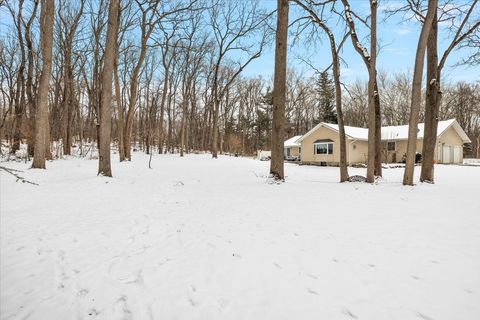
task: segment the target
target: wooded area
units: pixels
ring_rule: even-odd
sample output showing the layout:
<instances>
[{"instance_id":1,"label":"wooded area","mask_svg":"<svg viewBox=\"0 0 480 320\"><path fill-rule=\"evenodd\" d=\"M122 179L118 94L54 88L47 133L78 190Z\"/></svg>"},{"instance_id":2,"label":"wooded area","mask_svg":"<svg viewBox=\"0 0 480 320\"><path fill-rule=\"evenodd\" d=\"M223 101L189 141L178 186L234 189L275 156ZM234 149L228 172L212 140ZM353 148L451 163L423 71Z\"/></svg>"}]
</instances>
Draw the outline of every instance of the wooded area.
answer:
<instances>
[{"instance_id":1,"label":"wooded area","mask_svg":"<svg viewBox=\"0 0 480 320\"><path fill-rule=\"evenodd\" d=\"M132 150L141 150L147 153L184 153L210 151L215 159L218 153L253 155L258 150L270 150L281 167L272 168L272 174L283 180L283 139L305 133L321 121L339 123L342 155L346 152L343 125L376 128L369 131L367 183L382 175L380 140L380 126L410 124L410 130L404 184L412 185L418 122L426 122L421 181L433 182L433 156L438 120L456 118L473 142L466 149L466 156L480 158L480 82L449 82L442 72L450 52L465 48L474 52L464 60L452 63L476 65L480 62L480 41L478 1L407 0L404 7L396 8L387 13L417 21L419 36L416 59L412 64L413 73L390 73L376 65L377 54L387 54L378 48L377 29L378 1L370 0L370 13L365 16L353 9L348 1L278 0L279 10L268 10L257 1L227 0L137 0L133 1L107 0L6 0L0 2L0 10L13 21L0 38L0 136L10 155L18 155L22 143L26 143L35 168L45 168L45 159L56 159L76 152L80 157L99 149L100 174L110 176L110 142L119 161L132 160ZM275 79L244 76L243 71L275 43L275 32L283 31L283 37L278 37L287 51L286 35L303 47L309 41L327 40L323 45L331 54L331 67L307 76L286 62L286 52L279 51L275 65ZM341 81L342 49L346 41L350 41L368 69L368 79L345 84ZM348 181L346 160L343 156L340 181ZM298 18L288 23L288 6L297 10ZM448 37L447 49L439 52L438 39ZM448 24L449 35L439 33L438 23ZM283 67L287 73L277 75L277 68Z\"/></svg>"}]
</instances>

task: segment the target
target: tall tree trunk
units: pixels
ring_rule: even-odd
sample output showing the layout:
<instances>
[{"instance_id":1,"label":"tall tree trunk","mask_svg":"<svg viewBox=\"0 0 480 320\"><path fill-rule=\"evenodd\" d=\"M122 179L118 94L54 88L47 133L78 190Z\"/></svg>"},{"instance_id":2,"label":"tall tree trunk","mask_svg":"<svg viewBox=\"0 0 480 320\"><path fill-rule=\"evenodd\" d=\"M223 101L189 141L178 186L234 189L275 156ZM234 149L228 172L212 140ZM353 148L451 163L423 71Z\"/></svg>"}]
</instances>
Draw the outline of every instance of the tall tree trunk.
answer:
<instances>
[{"instance_id":1,"label":"tall tree trunk","mask_svg":"<svg viewBox=\"0 0 480 320\"><path fill-rule=\"evenodd\" d=\"M180 156L182 157L184 156L185 142L186 135L185 133L186 127L187 107L188 100L187 99L188 95L184 93L184 94L182 102L182 110L181 129L181 135L180 152Z\"/></svg>"},{"instance_id":2,"label":"tall tree trunk","mask_svg":"<svg viewBox=\"0 0 480 320\"><path fill-rule=\"evenodd\" d=\"M382 123L380 103L380 96L378 90L377 79L375 79L375 90L377 93L375 96L375 170L374 172L375 176L382 176L382 154L381 133L381 129Z\"/></svg>"},{"instance_id":3,"label":"tall tree trunk","mask_svg":"<svg viewBox=\"0 0 480 320\"><path fill-rule=\"evenodd\" d=\"M370 63L370 67L375 70L374 89L374 109L373 114L369 114L370 117L374 115L375 133L375 155L374 176L382 176L382 171L381 158L382 154L381 137L381 118L380 99L379 90L377 82L376 66L377 52L377 20L378 0L370 0L371 16L371 36L370 43L371 47L370 51L371 57Z\"/></svg>"},{"instance_id":4,"label":"tall tree trunk","mask_svg":"<svg viewBox=\"0 0 480 320\"><path fill-rule=\"evenodd\" d=\"M373 183L376 175L378 175L377 161L381 158L379 154L377 160L377 137L378 136L376 122L376 102L379 102L378 95L378 91L376 77L377 77L376 64L377 42L376 30L377 10L377 0L370 0L371 22L370 56L370 60L368 66L369 79L368 86L368 146L367 169L367 173L366 182Z\"/></svg>"},{"instance_id":5,"label":"tall tree trunk","mask_svg":"<svg viewBox=\"0 0 480 320\"><path fill-rule=\"evenodd\" d=\"M413 185L413 180L416 154L417 140L418 126L422 89L422 81L424 62L426 47L428 39L437 8L438 0L428 0L428 10L420 35L418 42L414 70L412 87L411 108L410 112L408 136L406 160L406 163L403 180L403 185Z\"/></svg>"},{"instance_id":6,"label":"tall tree trunk","mask_svg":"<svg viewBox=\"0 0 480 320\"><path fill-rule=\"evenodd\" d=\"M49 152L49 141L48 97L49 83L51 74L52 58L53 35L54 13L54 0L41 0L41 6L40 27L41 47L43 62L42 71L39 84L37 96L37 109L36 116L34 157L32 165L32 168L38 168L45 169L45 161L46 153Z\"/></svg>"},{"instance_id":7,"label":"tall tree trunk","mask_svg":"<svg viewBox=\"0 0 480 320\"><path fill-rule=\"evenodd\" d=\"M110 154L111 130L111 123L112 113L111 109L112 87L112 77L116 51L116 37L118 25L119 4L119 0L110 0L108 20L107 35L105 49L105 57L102 75L102 87L100 109L100 130L99 153L99 163L98 174L111 177L112 175L111 169Z\"/></svg>"},{"instance_id":8,"label":"tall tree trunk","mask_svg":"<svg viewBox=\"0 0 480 320\"><path fill-rule=\"evenodd\" d=\"M28 63L26 85L26 90L29 109L30 117L29 121L30 125L30 128L27 139L28 149L28 155L33 157L34 153L34 130L35 104L35 96L34 79L33 81L34 76L33 72L34 70L34 58L35 54L34 47L31 34L31 25L35 19L38 7L38 1L34 1L34 6L32 12L32 14L25 27L25 39L27 47L28 53Z\"/></svg>"},{"instance_id":9,"label":"tall tree trunk","mask_svg":"<svg viewBox=\"0 0 480 320\"><path fill-rule=\"evenodd\" d=\"M20 0L18 5L19 5L16 21L14 17L14 22L16 26L20 52L20 59L18 68L16 85L15 98L15 103L13 125L13 142L11 152L13 155L20 147L22 136L21 129L24 116L25 108L25 94L24 96L25 88L24 72L25 66L25 51L23 37L22 27L21 27L23 20L23 5L24 1Z\"/></svg>"},{"instance_id":10,"label":"tall tree trunk","mask_svg":"<svg viewBox=\"0 0 480 320\"><path fill-rule=\"evenodd\" d=\"M124 133L124 110L122 102L120 85L119 81L118 70L118 59L117 61L118 53L118 43L117 46L117 56L115 60L114 67L114 74L115 92L117 112L117 134L119 153L119 158L120 162L125 161L125 156Z\"/></svg>"},{"instance_id":11,"label":"tall tree trunk","mask_svg":"<svg viewBox=\"0 0 480 320\"><path fill-rule=\"evenodd\" d=\"M213 87L214 92L213 97L214 95L214 102L213 107L214 107L212 123L212 131L211 138L212 136L211 145L211 150L213 159L218 157L218 125L219 117L220 101L218 97L218 84L215 80L214 82Z\"/></svg>"},{"instance_id":12,"label":"tall tree trunk","mask_svg":"<svg viewBox=\"0 0 480 320\"><path fill-rule=\"evenodd\" d=\"M440 101L440 76L438 66L437 40L438 36L438 26L437 13L434 18L428 39L427 46L427 67L426 90L424 136L422 150L422 163L420 181L434 183L434 156L436 145L438 118L437 118Z\"/></svg>"},{"instance_id":13,"label":"tall tree trunk","mask_svg":"<svg viewBox=\"0 0 480 320\"><path fill-rule=\"evenodd\" d=\"M63 109L63 121L62 125L63 147L63 152L66 156L71 154L71 146L72 142L71 135L71 127L73 108L73 72L71 62L71 44L68 39L67 44L67 48L65 48L65 55L64 78L64 86Z\"/></svg>"},{"instance_id":14,"label":"tall tree trunk","mask_svg":"<svg viewBox=\"0 0 480 320\"><path fill-rule=\"evenodd\" d=\"M272 154L270 166L270 173L276 180L284 180L284 136L285 116L286 94L286 70L287 48L288 23L289 7L288 0L277 0L277 20L276 37L275 60L273 99L273 113L272 136Z\"/></svg>"},{"instance_id":15,"label":"tall tree trunk","mask_svg":"<svg viewBox=\"0 0 480 320\"><path fill-rule=\"evenodd\" d=\"M162 95L161 99L160 108L159 131L159 144L158 142L159 151L158 149L159 154L163 154L164 142L164 121L165 105L167 98L167 94L169 86L168 80L169 80L169 73L168 67L165 67L165 75L163 84Z\"/></svg>"}]
</instances>

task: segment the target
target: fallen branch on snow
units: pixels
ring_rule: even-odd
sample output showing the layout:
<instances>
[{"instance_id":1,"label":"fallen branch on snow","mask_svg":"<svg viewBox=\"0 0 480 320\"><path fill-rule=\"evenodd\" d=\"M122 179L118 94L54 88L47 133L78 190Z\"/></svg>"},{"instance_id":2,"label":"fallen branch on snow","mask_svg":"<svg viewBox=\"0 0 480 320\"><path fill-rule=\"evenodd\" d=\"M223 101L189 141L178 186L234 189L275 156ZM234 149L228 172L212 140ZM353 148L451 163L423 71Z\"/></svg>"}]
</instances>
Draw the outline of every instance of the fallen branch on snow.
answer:
<instances>
[{"instance_id":1,"label":"fallen branch on snow","mask_svg":"<svg viewBox=\"0 0 480 320\"><path fill-rule=\"evenodd\" d=\"M19 170L9 168L2 166L0 166L0 170L3 170L12 175L17 179L16 182L20 181L23 183L27 183L38 186L40 184L30 181L23 177L18 174L20 172L24 172Z\"/></svg>"}]
</instances>

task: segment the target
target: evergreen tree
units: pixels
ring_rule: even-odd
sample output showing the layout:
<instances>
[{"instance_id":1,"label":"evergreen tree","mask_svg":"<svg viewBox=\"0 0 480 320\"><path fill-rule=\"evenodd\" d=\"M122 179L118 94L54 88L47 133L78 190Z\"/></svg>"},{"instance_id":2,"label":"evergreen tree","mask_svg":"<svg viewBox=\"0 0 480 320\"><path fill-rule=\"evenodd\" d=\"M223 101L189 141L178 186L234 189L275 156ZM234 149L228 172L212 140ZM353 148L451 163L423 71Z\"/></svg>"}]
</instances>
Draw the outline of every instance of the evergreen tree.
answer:
<instances>
[{"instance_id":1,"label":"evergreen tree","mask_svg":"<svg viewBox=\"0 0 480 320\"><path fill-rule=\"evenodd\" d=\"M319 116L318 121L321 122L333 123L337 123L337 116L335 110L335 90L332 77L325 71L318 74L318 78L316 80L316 89L318 96L319 105L318 106Z\"/></svg>"}]
</instances>

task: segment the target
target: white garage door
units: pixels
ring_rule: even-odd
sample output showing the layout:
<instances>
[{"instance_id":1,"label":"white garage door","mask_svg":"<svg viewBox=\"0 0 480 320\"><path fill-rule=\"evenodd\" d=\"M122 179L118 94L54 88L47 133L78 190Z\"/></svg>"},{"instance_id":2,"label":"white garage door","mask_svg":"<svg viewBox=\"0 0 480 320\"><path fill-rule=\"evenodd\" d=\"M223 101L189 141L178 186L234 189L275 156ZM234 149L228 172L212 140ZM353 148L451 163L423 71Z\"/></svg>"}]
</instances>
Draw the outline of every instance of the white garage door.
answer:
<instances>
[{"instance_id":1,"label":"white garage door","mask_svg":"<svg viewBox=\"0 0 480 320\"><path fill-rule=\"evenodd\" d=\"M450 163L452 162L451 155L451 147L449 146L445 146L444 144L443 149L442 156L442 162L445 163Z\"/></svg>"},{"instance_id":2,"label":"white garage door","mask_svg":"<svg viewBox=\"0 0 480 320\"><path fill-rule=\"evenodd\" d=\"M454 149L454 155L453 153L454 157L453 162L456 163L461 163L461 154L462 150L460 146L454 146L453 151Z\"/></svg>"}]
</instances>

